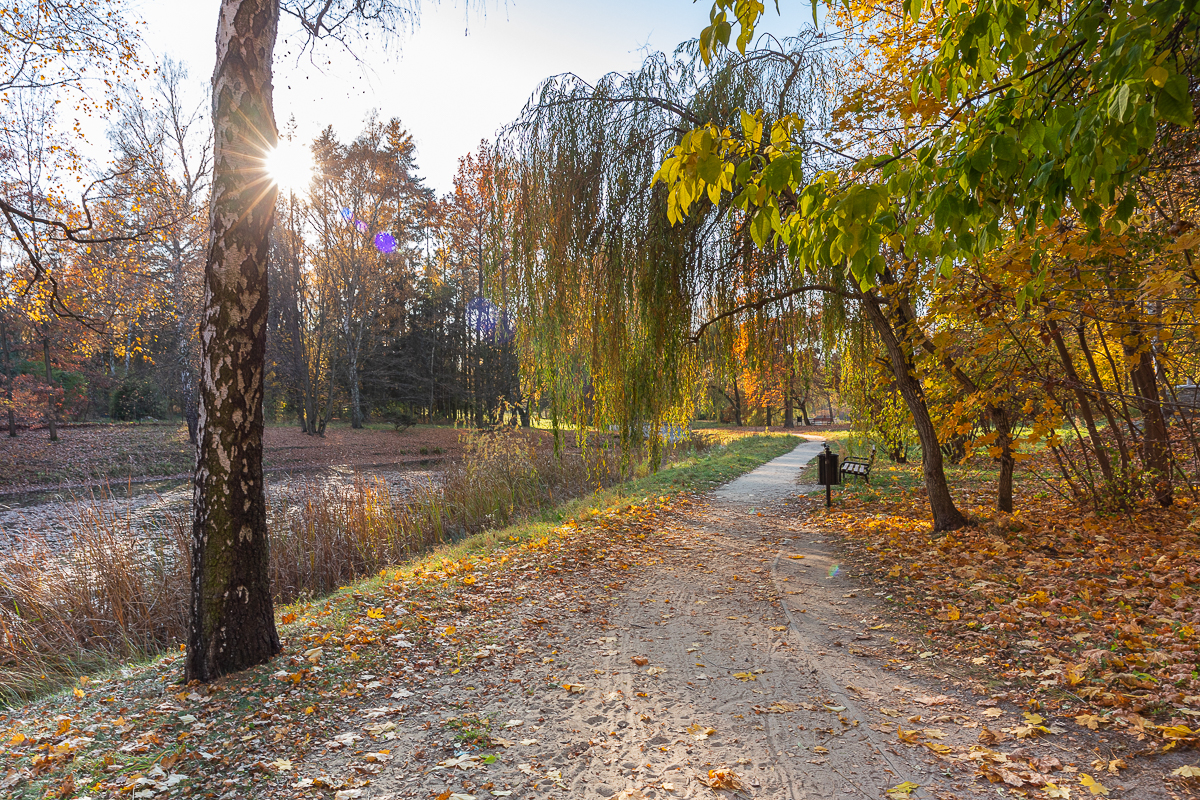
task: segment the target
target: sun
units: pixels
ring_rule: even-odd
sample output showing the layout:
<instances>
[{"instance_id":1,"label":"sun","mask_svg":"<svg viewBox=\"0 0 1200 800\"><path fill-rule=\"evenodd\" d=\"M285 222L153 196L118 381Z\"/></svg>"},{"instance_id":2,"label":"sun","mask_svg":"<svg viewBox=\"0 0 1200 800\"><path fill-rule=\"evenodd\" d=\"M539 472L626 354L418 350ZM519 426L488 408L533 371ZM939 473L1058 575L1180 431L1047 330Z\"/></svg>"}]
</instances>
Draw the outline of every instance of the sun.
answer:
<instances>
[{"instance_id":1,"label":"sun","mask_svg":"<svg viewBox=\"0 0 1200 800\"><path fill-rule=\"evenodd\" d=\"M283 193L301 193L307 189L313 177L313 162L310 150L298 142L281 139L276 147L266 155L264 162L267 173L271 180L277 184Z\"/></svg>"}]
</instances>

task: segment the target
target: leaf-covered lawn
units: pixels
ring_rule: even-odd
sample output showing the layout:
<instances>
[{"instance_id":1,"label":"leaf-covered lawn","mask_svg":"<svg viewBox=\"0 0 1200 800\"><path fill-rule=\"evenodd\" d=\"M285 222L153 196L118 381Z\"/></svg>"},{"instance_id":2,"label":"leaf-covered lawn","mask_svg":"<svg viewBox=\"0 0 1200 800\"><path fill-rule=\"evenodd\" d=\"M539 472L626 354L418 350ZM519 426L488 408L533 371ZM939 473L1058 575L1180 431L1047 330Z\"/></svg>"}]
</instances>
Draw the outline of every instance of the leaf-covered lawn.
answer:
<instances>
[{"instance_id":1,"label":"leaf-covered lawn","mask_svg":"<svg viewBox=\"0 0 1200 800\"><path fill-rule=\"evenodd\" d=\"M878 463L872 486L856 482L835 492L835 508L826 512L823 495L800 500L800 518L840 537L850 559L927 633L927 640L912 649L939 649L969 672L994 678L994 687L1033 708L1075 713L1077 724L1094 730L1115 727L1131 732L1149 748L1167 749L1200 742L1200 563L1200 528L1190 498L1183 497L1169 510L1148 502L1122 514L1100 515L1047 491L1030 479L1019 486L1015 515L996 515L986 470L963 471L955 488L960 505L976 524L948 535L933 535L918 465L892 466Z\"/></svg>"}]
</instances>

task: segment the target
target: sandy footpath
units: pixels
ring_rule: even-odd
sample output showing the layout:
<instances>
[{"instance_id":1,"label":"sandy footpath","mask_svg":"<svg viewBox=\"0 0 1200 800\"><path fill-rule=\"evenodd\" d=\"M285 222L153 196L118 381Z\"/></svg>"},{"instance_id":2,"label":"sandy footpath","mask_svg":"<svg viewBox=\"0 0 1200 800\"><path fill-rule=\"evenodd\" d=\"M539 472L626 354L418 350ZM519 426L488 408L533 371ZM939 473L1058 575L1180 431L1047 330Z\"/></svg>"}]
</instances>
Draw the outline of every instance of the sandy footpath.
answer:
<instances>
[{"instance_id":1,"label":"sandy footpath","mask_svg":"<svg viewBox=\"0 0 1200 800\"><path fill-rule=\"evenodd\" d=\"M984 726L997 729L1022 723L1021 711L995 701L974 682L944 676L930 653L917 662L896 658L902 633L890 623L884 602L840 570L833 542L795 524L784 501L797 492L797 472L820 448L811 442L720 489L682 512L668 514L654 542L653 563L630 570L628 582L583 570L557 578L561 592L544 583L502 625L493 656L456 675L382 696L345 720L341 742L317 747L295 774L309 777L357 769L371 778L355 798L396 798L713 798L709 770L732 770L740 786L732 796L762 798L887 798L886 790L908 782L912 798L997 797L997 787L975 777L976 765L935 757L938 747L977 745ZM1075 773L1090 768L1069 750L1076 739L1064 735L994 744L996 750L1045 759L1043 772L1086 797ZM455 719L491 719L494 759L455 741ZM1117 790L1120 778L1104 776L1116 796L1135 796ZM364 753L382 747L389 753L374 763Z\"/></svg>"}]
</instances>

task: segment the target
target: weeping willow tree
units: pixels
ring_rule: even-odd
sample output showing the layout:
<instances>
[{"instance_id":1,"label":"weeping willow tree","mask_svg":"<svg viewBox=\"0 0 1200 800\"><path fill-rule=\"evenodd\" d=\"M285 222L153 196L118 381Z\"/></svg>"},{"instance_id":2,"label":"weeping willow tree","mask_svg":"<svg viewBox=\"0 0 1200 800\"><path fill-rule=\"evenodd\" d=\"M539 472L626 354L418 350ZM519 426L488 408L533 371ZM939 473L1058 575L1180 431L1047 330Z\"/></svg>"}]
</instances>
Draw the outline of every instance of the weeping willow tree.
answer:
<instances>
[{"instance_id":1,"label":"weeping willow tree","mask_svg":"<svg viewBox=\"0 0 1200 800\"><path fill-rule=\"evenodd\" d=\"M827 102L836 95L823 41L812 31L769 44L744 56L722 55L711 68L703 68L695 42L683 45L673 56L653 55L634 73L607 75L593 86L571 74L550 78L539 88L506 140L520 166L520 210L516 248L523 297L520 334L524 373L550 412L555 428L618 430L623 453L648 443L651 464L656 467L666 427L687 422L696 403L702 360L723 358L736 344L730 317L748 308L757 312L741 319L756 355L780 344L775 310L758 301L796 287L801 273L782 253L765 253L755 248L743 212L715 192L684 220L670 224L665 190L653 182L664 154L688 132L709 123L724 127L745 124L772 125L763 115L748 121L739 116L739 107L777 109L778 115L809 108L816 131L828 120ZM824 153L813 139L807 170L824 169Z\"/></svg>"}]
</instances>

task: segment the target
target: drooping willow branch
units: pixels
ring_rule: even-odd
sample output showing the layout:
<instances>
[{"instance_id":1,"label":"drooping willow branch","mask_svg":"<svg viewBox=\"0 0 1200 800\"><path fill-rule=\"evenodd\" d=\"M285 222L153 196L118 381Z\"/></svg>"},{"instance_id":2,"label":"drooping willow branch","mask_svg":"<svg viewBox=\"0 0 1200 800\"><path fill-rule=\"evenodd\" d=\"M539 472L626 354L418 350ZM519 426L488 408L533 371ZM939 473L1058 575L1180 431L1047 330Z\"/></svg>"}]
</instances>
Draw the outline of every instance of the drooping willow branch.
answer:
<instances>
[{"instance_id":1,"label":"drooping willow branch","mask_svg":"<svg viewBox=\"0 0 1200 800\"><path fill-rule=\"evenodd\" d=\"M707 328L723 320L751 310L760 310L767 306L800 294L815 291L836 295L845 299L857 300L862 298L862 294L826 284L805 284L782 292L740 304L705 321L688 338L692 343L697 343Z\"/></svg>"}]
</instances>

